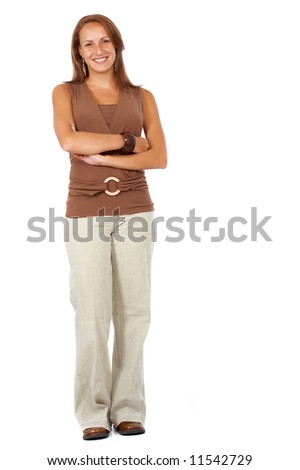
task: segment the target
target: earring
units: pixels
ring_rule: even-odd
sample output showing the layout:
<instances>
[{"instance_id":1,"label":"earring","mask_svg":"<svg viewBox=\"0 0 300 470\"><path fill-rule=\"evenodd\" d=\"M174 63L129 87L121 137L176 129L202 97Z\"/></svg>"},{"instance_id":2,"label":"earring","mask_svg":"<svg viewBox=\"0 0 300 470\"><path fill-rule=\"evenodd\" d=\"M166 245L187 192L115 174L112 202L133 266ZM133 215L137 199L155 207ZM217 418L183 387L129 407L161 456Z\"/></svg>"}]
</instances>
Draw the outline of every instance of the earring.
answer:
<instances>
[{"instance_id":1,"label":"earring","mask_svg":"<svg viewBox=\"0 0 300 470\"><path fill-rule=\"evenodd\" d=\"M82 69L85 76L87 75L86 65L83 56L82 58Z\"/></svg>"},{"instance_id":2,"label":"earring","mask_svg":"<svg viewBox=\"0 0 300 470\"><path fill-rule=\"evenodd\" d=\"M117 64L117 60L115 60L114 65L114 71L116 72L118 67Z\"/></svg>"}]
</instances>

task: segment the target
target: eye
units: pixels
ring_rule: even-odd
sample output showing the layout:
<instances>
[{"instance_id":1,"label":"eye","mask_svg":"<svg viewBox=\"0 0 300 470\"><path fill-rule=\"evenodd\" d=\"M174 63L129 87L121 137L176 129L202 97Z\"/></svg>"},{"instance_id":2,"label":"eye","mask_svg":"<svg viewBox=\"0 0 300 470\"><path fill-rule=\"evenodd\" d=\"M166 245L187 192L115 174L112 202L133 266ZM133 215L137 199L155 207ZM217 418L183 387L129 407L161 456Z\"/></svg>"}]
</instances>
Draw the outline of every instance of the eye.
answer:
<instances>
[{"instance_id":1,"label":"eye","mask_svg":"<svg viewBox=\"0 0 300 470\"><path fill-rule=\"evenodd\" d=\"M86 43L85 46L86 47L91 47L92 45L91 41L90 43Z\"/></svg>"},{"instance_id":2,"label":"eye","mask_svg":"<svg viewBox=\"0 0 300 470\"><path fill-rule=\"evenodd\" d=\"M104 44L109 43L110 43L110 39L109 38L105 38L103 41L103 43L106 43Z\"/></svg>"}]
</instances>

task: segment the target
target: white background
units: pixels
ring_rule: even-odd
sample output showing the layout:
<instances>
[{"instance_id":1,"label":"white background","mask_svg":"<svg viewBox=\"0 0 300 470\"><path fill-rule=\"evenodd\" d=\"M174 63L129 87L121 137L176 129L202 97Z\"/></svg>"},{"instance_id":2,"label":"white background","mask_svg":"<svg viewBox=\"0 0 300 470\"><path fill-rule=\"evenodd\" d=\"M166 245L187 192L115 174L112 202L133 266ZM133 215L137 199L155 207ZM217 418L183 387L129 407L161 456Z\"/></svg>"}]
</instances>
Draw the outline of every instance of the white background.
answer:
<instances>
[{"instance_id":1,"label":"white background","mask_svg":"<svg viewBox=\"0 0 300 470\"><path fill-rule=\"evenodd\" d=\"M299 285L299 177L298 168L299 150L300 70L299 66L300 18L297 1L236 0L208 1L79 1L41 2L30 0L9 2L1 6L1 129L1 266L2 270L1 321L1 466L6 469L27 468L48 469L47 457L126 456L181 457L181 469L189 468L190 455L252 454L253 462L248 468L259 470L278 470L300 468L296 450L299 445ZM218 233L217 227L210 233L204 232L202 223L197 224L197 234L203 238L199 244L191 240L185 223L186 237L182 243L165 242L165 235L174 236L161 224L153 258L153 302L152 323L145 347L146 394L148 410L145 435L127 438L115 434L103 441L84 442L73 412L74 343L74 313L69 302L68 283L69 268L59 223L55 242L29 243L27 221L34 216L44 217L46 231L49 207L55 208L55 215L64 215L70 161L58 144L53 130L51 95L54 85L71 78L70 38L78 19L93 12L109 16L121 30L125 45L124 60L131 80L151 90L156 97L168 145L169 165L166 170L148 170L147 175L157 216L186 218L194 207L198 217L218 216L220 228L233 216L245 217L249 224L235 226L235 235L248 234L246 242L234 243L227 238L221 243L211 243L210 237ZM259 220L268 215L273 216L264 228L273 240L267 243L259 234L256 242L250 239L250 207L257 207Z\"/></svg>"}]
</instances>

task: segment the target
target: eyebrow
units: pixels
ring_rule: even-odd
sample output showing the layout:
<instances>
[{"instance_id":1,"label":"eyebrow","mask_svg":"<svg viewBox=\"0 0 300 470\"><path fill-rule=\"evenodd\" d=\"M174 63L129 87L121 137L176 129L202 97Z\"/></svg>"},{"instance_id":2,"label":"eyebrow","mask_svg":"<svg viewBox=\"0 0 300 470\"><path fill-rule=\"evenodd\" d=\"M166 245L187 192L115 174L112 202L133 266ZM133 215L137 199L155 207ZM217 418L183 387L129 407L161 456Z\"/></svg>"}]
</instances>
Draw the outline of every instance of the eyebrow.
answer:
<instances>
[{"instance_id":1,"label":"eyebrow","mask_svg":"<svg viewBox=\"0 0 300 470\"><path fill-rule=\"evenodd\" d=\"M86 42L94 42L94 40L90 39L82 41L85 43ZM109 36L105 36L99 39L101 40L106 38L110 39L110 37Z\"/></svg>"}]
</instances>

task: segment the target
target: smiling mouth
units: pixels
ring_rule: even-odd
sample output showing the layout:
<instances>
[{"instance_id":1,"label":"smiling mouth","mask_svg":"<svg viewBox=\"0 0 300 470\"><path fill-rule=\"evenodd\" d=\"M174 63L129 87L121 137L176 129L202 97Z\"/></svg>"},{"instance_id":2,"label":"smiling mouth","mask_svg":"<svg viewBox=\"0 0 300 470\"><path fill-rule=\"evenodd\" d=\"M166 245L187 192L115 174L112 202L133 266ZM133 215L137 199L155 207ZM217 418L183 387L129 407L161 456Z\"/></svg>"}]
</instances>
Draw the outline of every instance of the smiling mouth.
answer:
<instances>
[{"instance_id":1,"label":"smiling mouth","mask_svg":"<svg viewBox=\"0 0 300 470\"><path fill-rule=\"evenodd\" d=\"M94 62L101 64L105 62L107 60L108 56L101 58L93 59Z\"/></svg>"}]
</instances>

